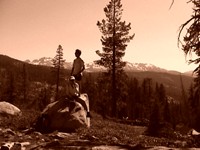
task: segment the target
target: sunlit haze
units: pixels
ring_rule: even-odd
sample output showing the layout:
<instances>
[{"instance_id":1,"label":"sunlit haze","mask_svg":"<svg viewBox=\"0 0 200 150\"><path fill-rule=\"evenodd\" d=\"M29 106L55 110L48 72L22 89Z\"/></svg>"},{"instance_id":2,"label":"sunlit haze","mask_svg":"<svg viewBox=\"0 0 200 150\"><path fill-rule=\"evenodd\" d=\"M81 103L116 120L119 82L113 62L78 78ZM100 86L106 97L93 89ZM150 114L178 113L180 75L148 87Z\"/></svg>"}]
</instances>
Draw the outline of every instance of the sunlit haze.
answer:
<instances>
[{"instance_id":1,"label":"sunlit haze","mask_svg":"<svg viewBox=\"0 0 200 150\"><path fill-rule=\"evenodd\" d=\"M72 62L75 57L74 52L77 48L82 50L82 57L85 62L91 62L99 58L95 52L97 50L102 50L102 46L100 40L102 34L99 30L96 24L99 21L106 18L103 9L109 2L109 0L0 0L0 54L6 55L21 60L31 59L31 60L43 57L54 57L59 44L63 47L64 58L68 62ZM123 7L122 21L130 22L132 29L130 30L130 34L135 33L135 37L128 45L125 56L122 60L138 63L149 63L169 70L186 71L193 70L198 66L190 65L185 61L191 58L186 58L181 48L177 44L177 40L180 26L190 18L192 14L192 4L187 4L188 0L174 0L173 6L169 10L172 0L121 0ZM183 33L181 39L185 34L185 30Z\"/></svg>"}]
</instances>

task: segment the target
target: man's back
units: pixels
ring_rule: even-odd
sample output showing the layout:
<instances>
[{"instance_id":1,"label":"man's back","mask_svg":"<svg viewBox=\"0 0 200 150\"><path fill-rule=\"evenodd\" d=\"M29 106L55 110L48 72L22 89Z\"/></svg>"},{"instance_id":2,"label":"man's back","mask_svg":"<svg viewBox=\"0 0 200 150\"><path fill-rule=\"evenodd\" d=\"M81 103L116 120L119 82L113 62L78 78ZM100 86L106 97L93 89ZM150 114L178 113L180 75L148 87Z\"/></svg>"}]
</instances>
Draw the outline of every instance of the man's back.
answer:
<instances>
[{"instance_id":1,"label":"man's back","mask_svg":"<svg viewBox=\"0 0 200 150\"><path fill-rule=\"evenodd\" d=\"M80 73L84 67L84 61L79 57L75 59L73 63L73 67L74 69L72 75L76 75Z\"/></svg>"}]
</instances>

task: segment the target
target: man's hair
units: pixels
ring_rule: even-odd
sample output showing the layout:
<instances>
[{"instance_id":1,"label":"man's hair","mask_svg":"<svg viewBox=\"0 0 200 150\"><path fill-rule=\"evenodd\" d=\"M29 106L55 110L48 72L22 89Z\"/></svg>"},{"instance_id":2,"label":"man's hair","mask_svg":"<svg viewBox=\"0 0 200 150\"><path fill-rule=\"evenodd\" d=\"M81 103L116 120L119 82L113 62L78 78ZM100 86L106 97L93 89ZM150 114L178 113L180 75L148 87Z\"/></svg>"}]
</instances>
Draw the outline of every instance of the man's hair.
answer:
<instances>
[{"instance_id":1,"label":"man's hair","mask_svg":"<svg viewBox=\"0 0 200 150\"><path fill-rule=\"evenodd\" d=\"M76 49L75 53L79 54L80 56L81 54L81 50L77 49Z\"/></svg>"}]
</instances>

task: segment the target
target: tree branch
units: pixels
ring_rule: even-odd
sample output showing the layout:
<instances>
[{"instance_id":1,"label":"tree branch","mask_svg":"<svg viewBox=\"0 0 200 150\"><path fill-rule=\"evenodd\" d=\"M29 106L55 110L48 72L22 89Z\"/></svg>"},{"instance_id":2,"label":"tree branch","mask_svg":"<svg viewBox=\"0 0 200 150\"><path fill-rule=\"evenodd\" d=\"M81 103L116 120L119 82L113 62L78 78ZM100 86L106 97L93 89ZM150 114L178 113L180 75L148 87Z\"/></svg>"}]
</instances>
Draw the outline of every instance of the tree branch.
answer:
<instances>
[{"instance_id":1,"label":"tree branch","mask_svg":"<svg viewBox=\"0 0 200 150\"><path fill-rule=\"evenodd\" d=\"M183 29L184 29L186 25L190 23L193 19L200 17L198 16L194 16L191 18L183 24L180 26L180 30L178 36L178 44L177 44L179 48L179 43L181 43L180 37Z\"/></svg>"},{"instance_id":2,"label":"tree branch","mask_svg":"<svg viewBox=\"0 0 200 150\"><path fill-rule=\"evenodd\" d=\"M172 0L172 2L169 8L170 10L173 4L174 4L174 0Z\"/></svg>"}]
</instances>

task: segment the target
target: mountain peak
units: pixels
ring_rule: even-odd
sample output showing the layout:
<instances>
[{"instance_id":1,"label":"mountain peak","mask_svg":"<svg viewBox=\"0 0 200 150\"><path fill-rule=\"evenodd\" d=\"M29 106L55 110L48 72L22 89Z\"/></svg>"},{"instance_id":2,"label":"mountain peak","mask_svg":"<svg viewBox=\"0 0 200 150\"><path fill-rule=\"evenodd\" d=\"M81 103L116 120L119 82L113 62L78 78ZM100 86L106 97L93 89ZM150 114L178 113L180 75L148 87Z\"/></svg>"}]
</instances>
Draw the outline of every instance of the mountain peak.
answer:
<instances>
[{"instance_id":1,"label":"mountain peak","mask_svg":"<svg viewBox=\"0 0 200 150\"><path fill-rule=\"evenodd\" d=\"M125 70L128 71L148 71L163 72L167 72L167 70L165 69L160 68L154 65L147 63L134 63L126 62Z\"/></svg>"},{"instance_id":2,"label":"mountain peak","mask_svg":"<svg viewBox=\"0 0 200 150\"><path fill-rule=\"evenodd\" d=\"M154 65L147 63L134 63L126 62L126 65L124 69L127 71L146 71L163 72L169 72L166 69L160 68ZM42 57L42 58L31 60L33 61L27 60L25 62L36 65L53 66L53 62L52 59L54 58L48 57ZM95 62L91 62L89 63L85 63L85 65L86 71L90 72L99 71L103 71L106 69L102 66L100 66L94 63ZM66 62L65 61L64 66L66 69L70 69L72 66L72 62Z\"/></svg>"}]
</instances>

